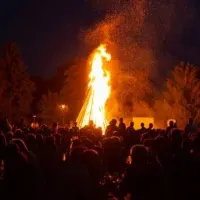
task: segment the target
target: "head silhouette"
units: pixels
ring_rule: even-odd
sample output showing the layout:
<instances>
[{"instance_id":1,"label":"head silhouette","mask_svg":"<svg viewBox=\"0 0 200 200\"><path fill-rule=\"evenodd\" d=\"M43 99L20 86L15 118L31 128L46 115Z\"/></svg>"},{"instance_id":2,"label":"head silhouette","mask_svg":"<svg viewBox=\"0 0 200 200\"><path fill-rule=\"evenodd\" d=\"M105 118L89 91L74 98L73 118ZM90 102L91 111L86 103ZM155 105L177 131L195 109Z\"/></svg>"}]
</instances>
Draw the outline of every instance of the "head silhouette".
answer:
<instances>
[{"instance_id":1,"label":"head silhouette","mask_svg":"<svg viewBox=\"0 0 200 200\"><path fill-rule=\"evenodd\" d=\"M153 127L153 123L150 123L149 125L149 129L152 129Z\"/></svg>"},{"instance_id":2,"label":"head silhouette","mask_svg":"<svg viewBox=\"0 0 200 200\"><path fill-rule=\"evenodd\" d=\"M112 119L111 121L111 125L114 126L116 126L117 122L117 120L116 119Z\"/></svg>"},{"instance_id":3,"label":"head silhouette","mask_svg":"<svg viewBox=\"0 0 200 200\"><path fill-rule=\"evenodd\" d=\"M131 156L132 160L132 165L140 166L145 165L147 164L148 160L148 153L146 149L143 145L136 145L132 147L130 151Z\"/></svg>"},{"instance_id":4,"label":"head silhouette","mask_svg":"<svg viewBox=\"0 0 200 200\"><path fill-rule=\"evenodd\" d=\"M174 126L174 122L172 121L170 121L169 124L170 127L173 127Z\"/></svg>"},{"instance_id":5,"label":"head silhouette","mask_svg":"<svg viewBox=\"0 0 200 200\"><path fill-rule=\"evenodd\" d=\"M143 129L144 127L144 123L142 121L141 126Z\"/></svg>"},{"instance_id":6,"label":"head silhouette","mask_svg":"<svg viewBox=\"0 0 200 200\"><path fill-rule=\"evenodd\" d=\"M90 120L89 122L89 126L92 127L94 126L94 124L93 120Z\"/></svg>"},{"instance_id":7,"label":"head silhouette","mask_svg":"<svg viewBox=\"0 0 200 200\"><path fill-rule=\"evenodd\" d=\"M134 126L134 122L130 122L130 127L133 127Z\"/></svg>"}]
</instances>

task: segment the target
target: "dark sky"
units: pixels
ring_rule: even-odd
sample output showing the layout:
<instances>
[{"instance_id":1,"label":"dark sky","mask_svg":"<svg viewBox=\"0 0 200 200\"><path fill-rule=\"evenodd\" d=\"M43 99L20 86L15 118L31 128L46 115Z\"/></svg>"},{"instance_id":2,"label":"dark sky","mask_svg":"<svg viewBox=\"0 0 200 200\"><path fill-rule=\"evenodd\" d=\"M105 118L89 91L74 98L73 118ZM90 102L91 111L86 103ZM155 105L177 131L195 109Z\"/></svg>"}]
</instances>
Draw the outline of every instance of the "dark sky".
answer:
<instances>
[{"instance_id":1,"label":"dark sky","mask_svg":"<svg viewBox=\"0 0 200 200\"><path fill-rule=\"evenodd\" d=\"M81 28L86 28L92 25L98 18L98 14L83 0L2 0L0 4L0 18L1 22L0 45L9 40L15 40L19 46L21 50L23 58L30 72L34 74L39 74L47 76L53 72L57 66L62 65L65 61L74 57L78 52L78 46L80 42L78 42L78 36Z\"/></svg>"},{"instance_id":2,"label":"dark sky","mask_svg":"<svg viewBox=\"0 0 200 200\"><path fill-rule=\"evenodd\" d=\"M0 45L10 40L15 40L20 47L24 61L28 67L29 72L33 74L39 74L44 76L48 76L54 72L57 66L60 66L68 60L73 59L79 52L80 41L78 41L78 36L81 28L87 28L93 25L100 18L99 14L88 5L86 0L2 0L0 3L0 20L1 24L0 41ZM185 34L184 46L185 50L181 50L184 47L180 47L180 53L182 57L195 63L200 64L200 55L199 57L200 49L200 17L197 17L191 27ZM200 0L190 0L196 3L197 10L200 11Z\"/></svg>"}]
</instances>

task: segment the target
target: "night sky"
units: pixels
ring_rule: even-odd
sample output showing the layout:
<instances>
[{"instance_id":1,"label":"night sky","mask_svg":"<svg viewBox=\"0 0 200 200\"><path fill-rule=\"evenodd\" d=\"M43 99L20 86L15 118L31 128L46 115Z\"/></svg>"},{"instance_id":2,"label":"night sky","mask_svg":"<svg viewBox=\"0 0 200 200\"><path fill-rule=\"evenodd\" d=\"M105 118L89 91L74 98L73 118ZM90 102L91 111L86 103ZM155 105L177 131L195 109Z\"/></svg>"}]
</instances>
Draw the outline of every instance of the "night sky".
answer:
<instances>
[{"instance_id":1,"label":"night sky","mask_svg":"<svg viewBox=\"0 0 200 200\"><path fill-rule=\"evenodd\" d=\"M56 67L65 63L68 59L72 59L77 55L79 47L78 36L81 28L87 28L94 24L94 23L98 18L98 13L93 10L84 0L42 0L44 1L36 0L5 0L0 2L0 11L1 29L0 46L6 41L15 40L21 49L22 55L28 68L29 72L46 76L53 73Z\"/></svg>"},{"instance_id":2,"label":"night sky","mask_svg":"<svg viewBox=\"0 0 200 200\"><path fill-rule=\"evenodd\" d=\"M68 60L72 59L79 54L80 41L78 39L81 28L89 28L99 20L100 14L96 11L84 0L37 0L3 0L0 4L0 20L1 24L0 45L10 40L15 40L20 47L24 61L28 67L28 71L33 74L38 74L44 76L49 76L55 71L56 67L60 66ZM181 57L198 64L200 64L200 18L198 15L189 29L185 34L184 47L188 49L186 51L180 50ZM190 0L196 2L196 7L199 12L200 10L199 0Z\"/></svg>"}]
</instances>

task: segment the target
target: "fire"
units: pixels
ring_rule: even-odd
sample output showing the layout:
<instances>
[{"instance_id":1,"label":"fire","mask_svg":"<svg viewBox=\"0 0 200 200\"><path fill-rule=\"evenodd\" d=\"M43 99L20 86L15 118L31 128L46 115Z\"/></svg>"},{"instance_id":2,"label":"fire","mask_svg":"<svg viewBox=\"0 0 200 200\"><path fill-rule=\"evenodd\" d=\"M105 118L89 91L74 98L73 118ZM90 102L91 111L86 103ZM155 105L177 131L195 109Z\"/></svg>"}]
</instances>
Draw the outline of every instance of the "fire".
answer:
<instances>
[{"instance_id":1,"label":"fire","mask_svg":"<svg viewBox=\"0 0 200 200\"><path fill-rule=\"evenodd\" d=\"M111 56L106 50L106 46L104 45L100 45L95 51L92 57L91 64L91 71L89 75L90 83L89 81L88 88L89 91L86 100L80 113L78 117L77 121L80 127L83 127L88 124L91 119L97 127L101 127L103 132L104 132L107 124L106 115L105 105L110 95L111 89L110 84L109 86L110 78L110 74L104 67L105 62L107 61L107 62L111 60Z\"/></svg>"}]
</instances>

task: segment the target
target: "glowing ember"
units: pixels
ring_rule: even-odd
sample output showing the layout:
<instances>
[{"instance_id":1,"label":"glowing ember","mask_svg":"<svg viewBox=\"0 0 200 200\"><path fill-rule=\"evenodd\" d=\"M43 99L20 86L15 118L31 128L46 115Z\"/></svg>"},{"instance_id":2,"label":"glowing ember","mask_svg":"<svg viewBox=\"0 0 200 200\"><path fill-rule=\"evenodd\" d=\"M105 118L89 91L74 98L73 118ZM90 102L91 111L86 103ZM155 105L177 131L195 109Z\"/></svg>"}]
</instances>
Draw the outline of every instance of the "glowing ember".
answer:
<instances>
[{"instance_id":1,"label":"glowing ember","mask_svg":"<svg viewBox=\"0 0 200 200\"><path fill-rule=\"evenodd\" d=\"M88 85L89 91L87 97L79 115L77 121L80 127L83 127L88 124L91 119L97 127L101 127L104 133L107 123L107 121L105 115L105 106L106 102L109 97L110 93L110 89L111 89L109 84L110 76L109 72L103 68L104 64L105 61L109 61L111 60L111 56L110 54L106 52L106 48L105 45L100 45L96 50L93 55L92 58L91 67L91 71L89 75L90 81Z\"/></svg>"}]
</instances>

